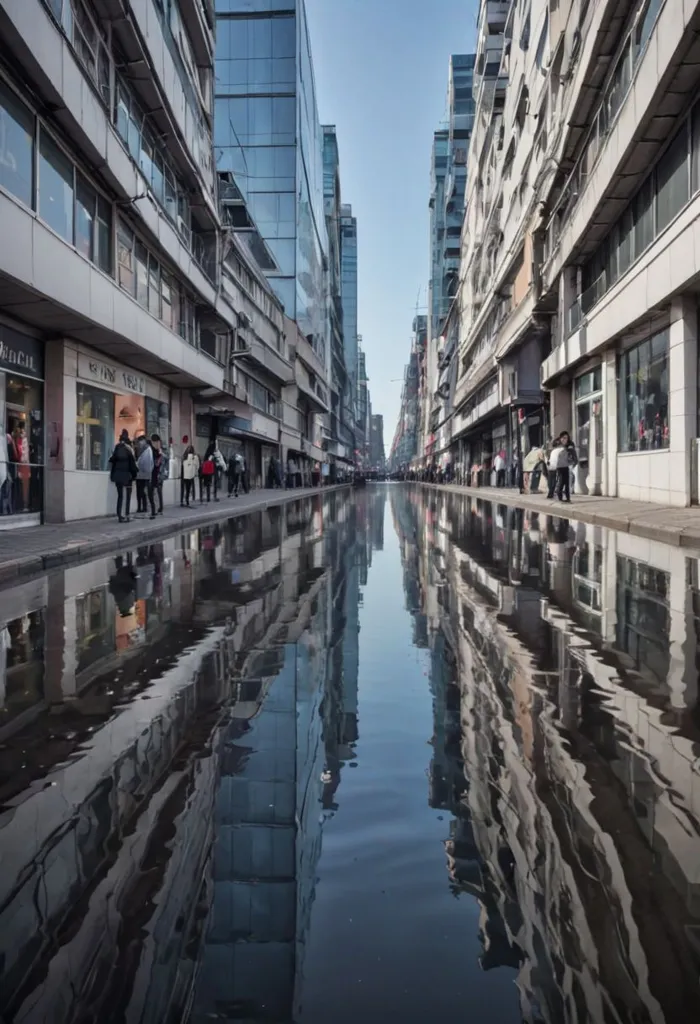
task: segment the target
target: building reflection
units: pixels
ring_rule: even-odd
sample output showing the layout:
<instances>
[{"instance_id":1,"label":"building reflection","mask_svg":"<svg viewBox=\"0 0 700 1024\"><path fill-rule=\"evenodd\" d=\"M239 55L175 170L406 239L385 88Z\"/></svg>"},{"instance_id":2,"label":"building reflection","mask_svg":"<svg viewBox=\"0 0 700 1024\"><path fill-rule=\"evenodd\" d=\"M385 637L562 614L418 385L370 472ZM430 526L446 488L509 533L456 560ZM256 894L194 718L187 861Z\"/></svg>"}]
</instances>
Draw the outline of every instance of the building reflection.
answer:
<instances>
[{"instance_id":1,"label":"building reflection","mask_svg":"<svg viewBox=\"0 0 700 1024\"><path fill-rule=\"evenodd\" d=\"M693 1019L700 995L700 720L698 702L698 562L679 549L555 517L532 514L460 496L417 491L392 493L392 507L404 558L407 607L427 619L435 723L430 801L453 815L446 846L450 884L475 895L481 906L482 965L516 969L523 1021L668 1022Z\"/></svg>"},{"instance_id":2,"label":"building reflection","mask_svg":"<svg viewBox=\"0 0 700 1024\"><path fill-rule=\"evenodd\" d=\"M334 806L342 766L357 739L358 604L371 560L376 495L356 505L335 493L252 514L59 573L0 594L0 618L4 631L0 733L0 1010L3 1020L167 1020L191 1011L193 1020L223 1016L268 1019L272 990L282 1019L291 1019L298 992L321 839L322 809Z\"/></svg>"}]
</instances>

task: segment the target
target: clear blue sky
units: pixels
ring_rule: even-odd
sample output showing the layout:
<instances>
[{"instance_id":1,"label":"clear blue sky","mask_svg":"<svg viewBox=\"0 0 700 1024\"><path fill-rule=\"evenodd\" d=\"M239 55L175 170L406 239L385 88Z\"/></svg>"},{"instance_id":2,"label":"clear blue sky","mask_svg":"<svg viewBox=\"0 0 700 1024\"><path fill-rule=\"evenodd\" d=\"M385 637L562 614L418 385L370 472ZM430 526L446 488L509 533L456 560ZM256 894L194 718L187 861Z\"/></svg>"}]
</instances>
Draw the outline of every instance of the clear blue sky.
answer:
<instances>
[{"instance_id":1,"label":"clear blue sky","mask_svg":"<svg viewBox=\"0 0 700 1024\"><path fill-rule=\"evenodd\" d=\"M343 201L351 203L358 220L359 266L359 332L363 335L373 409L384 415L386 447L391 443L400 405L401 384L389 381L401 377L409 351L412 320L419 300L420 311L425 312L429 271L428 209L432 134L444 116L449 55L473 51L478 0L306 0L321 122L337 124Z\"/></svg>"}]
</instances>

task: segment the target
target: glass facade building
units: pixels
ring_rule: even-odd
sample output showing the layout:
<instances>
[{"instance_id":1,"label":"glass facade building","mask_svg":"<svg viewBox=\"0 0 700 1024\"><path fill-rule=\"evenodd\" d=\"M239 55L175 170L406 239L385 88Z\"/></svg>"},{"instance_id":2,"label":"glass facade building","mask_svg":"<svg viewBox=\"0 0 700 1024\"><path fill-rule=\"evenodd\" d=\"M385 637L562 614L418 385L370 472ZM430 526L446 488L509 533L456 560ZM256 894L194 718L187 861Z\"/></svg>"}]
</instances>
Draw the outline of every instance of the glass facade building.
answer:
<instances>
[{"instance_id":1,"label":"glass facade building","mask_svg":"<svg viewBox=\"0 0 700 1024\"><path fill-rule=\"evenodd\" d=\"M216 0L215 152L218 172L229 172L240 189L249 211L278 266L267 274L289 317L294 319L326 365L329 340L328 311L324 265L328 249L323 196L323 133L319 122L308 28L303 0Z\"/></svg>"},{"instance_id":2,"label":"glass facade building","mask_svg":"<svg viewBox=\"0 0 700 1024\"><path fill-rule=\"evenodd\" d=\"M343 317L343 328L345 355L345 363L350 381L350 392L353 416L357 416L358 370L358 267L357 222L350 205L344 204L341 208L341 293Z\"/></svg>"},{"instance_id":3,"label":"glass facade building","mask_svg":"<svg viewBox=\"0 0 700 1024\"><path fill-rule=\"evenodd\" d=\"M440 332L442 322L447 315L459 281L461 231L464 216L468 151L473 128L475 104L473 94L475 54L450 56L448 91L448 119L434 135L432 162L431 227L431 292L430 296L431 336L436 337Z\"/></svg>"}]
</instances>

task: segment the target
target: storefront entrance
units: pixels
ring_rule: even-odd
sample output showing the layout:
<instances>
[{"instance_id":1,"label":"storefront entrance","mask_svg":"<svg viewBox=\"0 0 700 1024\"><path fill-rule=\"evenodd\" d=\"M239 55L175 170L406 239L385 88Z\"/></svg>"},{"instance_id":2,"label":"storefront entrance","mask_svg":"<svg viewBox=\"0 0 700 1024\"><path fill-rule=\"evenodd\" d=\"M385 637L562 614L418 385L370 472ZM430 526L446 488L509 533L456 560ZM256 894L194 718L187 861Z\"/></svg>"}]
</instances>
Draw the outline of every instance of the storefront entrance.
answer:
<instances>
[{"instance_id":1,"label":"storefront entrance","mask_svg":"<svg viewBox=\"0 0 700 1024\"><path fill-rule=\"evenodd\" d=\"M4 425L4 431L0 436L0 528L23 525L33 522L40 522L43 506L45 432L44 413L44 369L43 346L41 342L0 324L0 416Z\"/></svg>"}]
</instances>

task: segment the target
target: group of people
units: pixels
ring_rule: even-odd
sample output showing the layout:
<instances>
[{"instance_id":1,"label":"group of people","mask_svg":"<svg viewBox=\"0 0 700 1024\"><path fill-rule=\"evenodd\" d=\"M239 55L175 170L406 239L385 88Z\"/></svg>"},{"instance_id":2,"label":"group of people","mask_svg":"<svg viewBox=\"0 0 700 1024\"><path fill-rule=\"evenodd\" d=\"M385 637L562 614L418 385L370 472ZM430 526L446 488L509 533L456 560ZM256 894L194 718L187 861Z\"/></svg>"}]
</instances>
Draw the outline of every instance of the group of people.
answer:
<instances>
[{"instance_id":1,"label":"group of people","mask_svg":"<svg viewBox=\"0 0 700 1024\"><path fill-rule=\"evenodd\" d=\"M136 483L137 505L137 514L148 514L150 507L150 520L163 513L163 485L169 475L169 457L158 434L152 434L149 440L145 435L141 435L132 442L129 437L128 430L124 429L110 459L111 479L117 490L117 516L120 522L129 522L130 518L133 484ZM156 511L156 497L158 501L158 508Z\"/></svg>"},{"instance_id":2,"label":"group of people","mask_svg":"<svg viewBox=\"0 0 700 1024\"><path fill-rule=\"evenodd\" d=\"M239 451L233 454L226 460L216 441L210 442L203 459L199 458L192 445L185 436L184 441L187 445L183 453L180 495L180 505L189 508L196 500L196 481L199 480L199 497L200 503L212 501L219 502L219 493L222 489L224 474L227 478L227 487L228 497L237 496L242 489L245 494L250 490L246 463L243 455Z\"/></svg>"}]
</instances>

